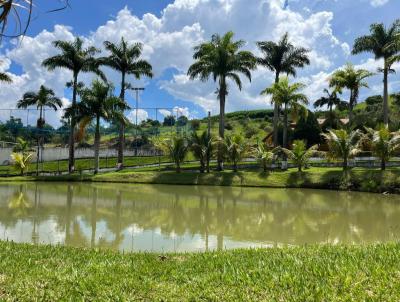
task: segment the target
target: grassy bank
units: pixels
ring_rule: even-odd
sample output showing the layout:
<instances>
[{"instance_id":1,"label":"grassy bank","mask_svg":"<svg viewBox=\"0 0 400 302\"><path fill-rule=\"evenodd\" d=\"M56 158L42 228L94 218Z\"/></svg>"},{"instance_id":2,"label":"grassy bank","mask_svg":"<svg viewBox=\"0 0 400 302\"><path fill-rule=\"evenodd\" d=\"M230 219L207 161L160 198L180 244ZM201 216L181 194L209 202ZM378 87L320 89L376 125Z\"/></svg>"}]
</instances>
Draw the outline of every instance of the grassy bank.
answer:
<instances>
[{"instance_id":1,"label":"grassy bank","mask_svg":"<svg viewBox=\"0 0 400 302\"><path fill-rule=\"evenodd\" d=\"M167 255L163 258L155 254L122 254L104 251L82 250L72 248L23 245L0 242L0 300L37 301L76 300L109 301L266 301L398 301L400 297L400 284L399 280L400 268L400 244L392 244L372 246L315 246L291 248L258 250L242 250L207 253Z\"/></svg>"},{"instance_id":2,"label":"grassy bank","mask_svg":"<svg viewBox=\"0 0 400 302\"><path fill-rule=\"evenodd\" d=\"M231 171L217 172L213 172L209 174L203 174L191 171L185 171L178 174L172 171L165 171L159 172L155 167L153 170L147 169L131 171L127 170L119 172L105 173L94 176L89 174L39 177L24 177L0 178L0 181L81 181L104 182L136 183L151 184L196 185L260 187L289 188L305 188L347 190L381 193L383 192L400 193L400 169L396 168L383 171L372 169L355 168L345 173L339 168L312 168L300 173L295 169L290 169L286 171L280 171L264 173L250 170L236 173Z\"/></svg>"}]
</instances>

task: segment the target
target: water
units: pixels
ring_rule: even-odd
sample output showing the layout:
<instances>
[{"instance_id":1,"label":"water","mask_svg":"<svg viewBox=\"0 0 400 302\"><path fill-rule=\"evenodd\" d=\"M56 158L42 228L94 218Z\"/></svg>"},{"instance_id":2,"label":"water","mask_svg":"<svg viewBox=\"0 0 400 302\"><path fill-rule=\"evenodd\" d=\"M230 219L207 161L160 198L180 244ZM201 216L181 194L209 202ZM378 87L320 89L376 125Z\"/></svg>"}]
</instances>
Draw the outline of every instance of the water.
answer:
<instances>
[{"instance_id":1,"label":"water","mask_svg":"<svg viewBox=\"0 0 400 302\"><path fill-rule=\"evenodd\" d=\"M308 190L285 190L279 189L145 185L109 184L93 184L27 183L25 184L0 184L0 239L39 244L62 244L71 246L113 249L123 251L145 251L164 252L199 251L230 248L249 247L261 247L323 243L372 243L398 240L400 229L400 196L387 196L371 194Z\"/></svg>"}]
</instances>

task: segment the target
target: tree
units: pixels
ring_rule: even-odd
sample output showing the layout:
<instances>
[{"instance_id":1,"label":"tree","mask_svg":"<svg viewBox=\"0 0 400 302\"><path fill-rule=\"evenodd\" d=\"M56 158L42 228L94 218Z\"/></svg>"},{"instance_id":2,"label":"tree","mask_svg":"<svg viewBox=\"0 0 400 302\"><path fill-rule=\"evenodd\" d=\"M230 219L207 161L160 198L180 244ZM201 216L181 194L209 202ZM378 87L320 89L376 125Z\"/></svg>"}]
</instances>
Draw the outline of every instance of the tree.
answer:
<instances>
[{"instance_id":1,"label":"tree","mask_svg":"<svg viewBox=\"0 0 400 302\"><path fill-rule=\"evenodd\" d=\"M217 92L220 106L219 127L219 136L224 139L225 121L225 111L226 97L228 93L227 79L232 80L238 87L241 91L242 83L239 74L244 74L251 82L251 70L256 69L256 59L252 53L248 51L239 51L244 46L245 42L241 40L233 42L234 32L229 32L222 36L214 34L210 42L202 43L194 49L194 55L195 63L189 67L188 74L192 80L198 78L202 81L207 81L211 76L216 83L218 80L218 87ZM221 158L218 158L218 169L223 170L223 162Z\"/></svg>"},{"instance_id":2,"label":"tree","mask_svg":"<svg viewBox=\"0 0 400 302\"><path fill-rule=\"evenodd\" d=\"M78 105L77 116L77 120L79 123L80 132L84 131L85 127L93 120L95 121L94 155L95 161L94 173L97 174L99 170L99 160L100 138L100 121L102 119L108 122L118 119L123 123L124 117L122 113L128 105L122 99L112 96L113 88L110 84L104 83L98 80L94 80L90 88L79 91L81 97L81 101Z\"/></svg>"},{"instance_id":3,"label":"tree","mask_svg":"<svg viewBox=\"0 0 400 302\"><path fill-rule=\"evenodd\" d=\"M28 153L15 153L15 152L11 154L12 161L15 168L20 170L21 177L22 176L23 176L27 168L32 156L32 154Z\"/></svg>"},{"instance_id":4,"label":"tree","mask_svg":"<svg viewBox=\"0 0 400 302\"><path fill-rule=\"evenodd\" d=\"M226 155L228 160L233 163L233 168L234 172L238 172L238 165L239 161L246 157L250 153L250 149L243 136L238 134L233 134L235 135L227 136L224 141L225 145Z\"/></svg>"},{"instance_id":5,"label":"tree","mask_svg":"<svg viewBox=\"0 0 400 302\"><path fill-rule=\"evenodd\" d=\"M388 128L384 126L379 129L380 130L375 130L370 128L366 128L367 132L367 138L371 141L374 154L381 160L381 169L384 170L386 169L386 164L394 154L396 152L400 150L400 134L397 132L391 133Z\"/></svg>"},{"instance_id":6,"label":"tree","mask_svg":"<svg viewBox=\"0 0 400 302\"><path fill-rule=\"evenodd\" d=\"M163 152L170 157L175 164L177 174L181 172L181 165L184 161L186 157L189 150L188 142L184 137L178 136L174 136L173 138L161 139L157 138L152 140L155 147Z\"/></svg>"},{"instance_id":7,"label":"tree","mask_svg":"<svg viewBox=\"0 0 400 302\"><path fill-rule=\"evenodd\" d=\"M364 52L370 52L374 54L376 60L383 59L384 63L382 67L384 88L383 97L383 118L385 126L389 124L389 105L388 82L388 76L391 69L391 65L394 63L392 59L400 49L397 47L396 42L400 33L400 20L397 20L387 29L383 23L375 23L370 26L370 35L361 36L355 40L352 53L357 54Z\"/></svg>"},{"instance_id":8,"label":"tree","mask_svg":"<svg viewBox=\"0 0 400 302\"><path fill-rule=\"evenodd\" d=\"M0 72L0 82L4 82L11 83L12 81L11 77L6 73L2 72ZM1 60L0 62L1 64Z\"/></svg>"},{"instance_id":9,"label":"tree","mask_svg":"<svg viewBox=\"0 0 400 302\"><path fill-rule=\"evenodd\" d=\"M72 103L72 108L75 108L77 104L77 94L79 86L78 79L79 74L82 72L89 73L87 72L95 73L103 79L106 78L99 68L101 62L93 56L100 51L94 47L83 48L83 40L78 37L73 42L65 41L54 41L53 45L62 52L55 56L49 58L43 61L42 65L51 71L60 68L72 71L73 77L71 85L73 90ZM74 151L74 133L76 122L75 114L72 112L70 125L69 148L69 173L73 173L75 160Z\"/></svg>"},{"instance_id":10,"label":"tree","mask_svg":"<svg viewBox=\"0 0 400 302\"><path fill-rule=\"evenodd\" d=\"M163 125L166 126L174 126L176 122L176 120L174 116L173 115L169 115L165 117L164 118Z\"/></svg>"},{"instance_id":11,"label":"tree","mask_svg":"<svg viewBox=\"0 0 400 302\"><path fill-rule=\"evenodd\" d=\"M17 106L19 108L23 108L25 109L31 106L36 106L39 111L39 117L37 121L37 127L39 130L39 134L37 140L37 149L36 170L37 176L39 173L40 149L42 148L43 142L43 135L41 132L45 125L45 120L43 116L43 111L45 107L47 107L56 111L63 106L62 102L60 98L56 97L54 91L41 85L38 92L28 92L23 95L22 99L18 101Z\"/></svg>"},{"instance_id":12,"label":"tree","mask_svg":"<svg viewBox=\"0 0 400 302\"><path fill-rule=\"evenodd\" d=\"M214 142L213 138L209 135L207 131L202 132L200 135L195 131L192 135L190 144L190 148L194 155L200 162L200 173L204 173L206 170L208 174L210 171L210 163L214 148Z\"/></svg>"},{"instance_id":13,"label":"tree","mask_svg":"<svg viewBox=\"0 0 400 302\"><path fill-rule=\"evenodd\" d=\"M283 147L286 148L288 144L287 136L288 128L288 114L290 109L293 115L297 115L301 113L306 113L307 109L303 106L308 104L308 100L306 96L298 91L302 90L306 86L300 83L295 83L290 86L288 77L283 77L285 78L280 79L278 83L275 83L270 87L264 90L261 94L272 95L272 99L274 103L277 103L280 107L283 106L284 108L283 136Z\"/></svg>"},{"instance_id":14,"label":"tree","mask_svg":"<svg viewBox=\"0 0 400 302\"><path fill-rule=\"evenodd\" d=\"M182 127L186 126L188 122L188 118L187 117L182 115L183 116L180 116L177 120L177 125L181 127Z\"/></svg>"},{"instance_id":15,"label":"tree","mask_svg":"<svg viewBox=\"0 0 400 302\"><path fill-rule=\"evenodd\" d=\"M140 43L135 43L131 45L121 37L121 41L117 44L108 41L104 42L105 49L109 51L110 55L107 57L101 59L102 64L115 70L121 74L121 89L120 96L121 100L125 102L125 93L128 86L126 79L127 75L132 75L137 79L141 79L141 76L153 77L152 66L147 61L140 59L144 45ZM125 128L124 124L120 124L119 129L118 161L118 167L119 169L123 168L125 139Z\"/></svg>"},{"instance_id":16,"label":"tree","mask_svg":"<svg viewBox=\"0 0 400 302\"><path fill-rule=\"evenodd\" d=\"M348 106L349 110L349 124L351 125L353 118L353 108L357 103L359 95L359 92L362 87L369 88L368 83L364 80L375 74L363 69L355 69L354 65L348 63L345 68L335 71L330 80L330 87L334 87L336 91L341 93L343 89L348 89L350 92L350 97Z\"/></svg>"},{"instance_id":17,"label":"tree","mask_svg":"<svg viewBox=\"0 0 400 302\"><path fill-rule=\"evenodd\" d=\"M285 33L278 43L271 41L258 42L257 44L264 56L258 59L258 63L275 73L275 82L277 85L281 73L284 73L288 75L296 76L296 68L302 68L305 66L311 64L308 56L309 50L302 47L296 47L289 42L289 34ZM279 108L279 104L275 102L274 107L273 129L274 133L274 145L278 146L278 136Z\"/></svg>"},{"instance_id":18,"label":"tree","mask_svg":"<svg viewBox=\"0 0 400 302\"><path fill-rule=\"evenodd\" d=\"M317 153L318 147L318 145L314 145L311 147L307 149L307 146L305 141L301 140L295 140L292 146L292 150L287 149L285 148L281 148L281 149L289 159L293 161L293 162L297 167L299 172L302 172L302 168L307 166L309 162L310 157Z\"/></svg>"},{"instance_id":19,"label":"tree","mask_svg":"<svg viewBox=\"0 0 400 302\"><path fill-rule=\"evenodd\" d=\"M321 128L316 117L314 113L310 111L305 115L301 116L297 123L295 130L294 128L293 139L296 140L306 140L307 146L311 146L315 144L319 144L321 141Z\"/></svg>"},{"instance_id":20,"label":"tree","mask_svg":"<svg viewBox=\"0 0 400 302\"><path fill-rule=\"evenodd\" d=\"M360 133L358 130L352 131L350 133L343 129L340 130L330 130L326 133L322 134L326 141L328 145L329 149L328 156L335 159L341 159L343 162L343 171L347 170L348 166L348 159L355 155L361 151L360 146L361 141L360 138Z\"/></svg>"},{"instance_id":21,"label":"tree","mask_svg":"<svg viewBox=\"0 0 400 302\"><path fill-rule=\"evenodd\" d=\"M256 147L252 147L251 153L252 157L256 159L261 165L264 172L267 172L267 164L272 162L272 161L274 157L274 152L268 149L267 145L263 142L259 142Z\"/></svg>"},{"instance_id":22,"label":"tree","mask_svg":"<svg viewBox=\"0 0 400 302\"><path fill-rule=\"evenodd\" d=\"M337 91L329 92L329 90L328 89L324 89L326 96L324 96L317 100L314 104L314 108L320 108L326 106L328 107L330 114L332 114L333 108L337 108L342 109L347 107L347 103L341 100L337 95Z\"/></svg>"}]
</instances>

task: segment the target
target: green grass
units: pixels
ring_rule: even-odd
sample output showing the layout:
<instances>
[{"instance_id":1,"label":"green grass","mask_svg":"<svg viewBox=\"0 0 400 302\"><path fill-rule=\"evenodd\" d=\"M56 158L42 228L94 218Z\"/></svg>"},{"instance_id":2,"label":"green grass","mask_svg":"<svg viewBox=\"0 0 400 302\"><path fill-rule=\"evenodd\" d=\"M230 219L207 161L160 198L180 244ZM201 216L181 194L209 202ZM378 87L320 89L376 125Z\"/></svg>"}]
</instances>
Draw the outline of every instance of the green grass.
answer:
<instances>
[{"instance_id":1,"label":"green grass","mask_svg":"<svg viewBox=\"0 0 400 302\"><path fill-rule=\"evenodd\" d=\"M109 251L85 250L61 247L21 245L12 243L0 242L0 299L12 301L205 301L400 301L400 244L390 244L371 246L317 246L226 251L220 252L181 254L167 254L164 259L155 254L138 253L125 255Z\"/></svg>"}]
</instances>

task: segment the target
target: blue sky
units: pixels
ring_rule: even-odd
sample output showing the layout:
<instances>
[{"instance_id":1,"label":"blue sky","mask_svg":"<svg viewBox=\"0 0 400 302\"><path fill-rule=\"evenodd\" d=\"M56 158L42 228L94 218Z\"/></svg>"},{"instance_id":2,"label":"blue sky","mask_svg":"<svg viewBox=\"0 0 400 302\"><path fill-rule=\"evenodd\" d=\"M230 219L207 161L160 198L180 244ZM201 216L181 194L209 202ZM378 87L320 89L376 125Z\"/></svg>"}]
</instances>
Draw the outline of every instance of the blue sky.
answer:
<instances>
[{"instance_id":1,"label":"blue sky","mask_svg":"<svg viewBox=\"0 0 400 302\"><path fill-rule=\"evenodd\" d=\"M349 61L360 67L375 71L381 62L374 62L370 55L351 56L349 52L355 37L368 33L368 26L375 21L389 24L397 18L400 6L397 0L289 0L289 6L284 10L284 0L112 0L70 0L71 8L50 15L46 11L57 7L48 5L57 1L37 0L33 21L27 36L21 42L5 41L0 49L0 60L4 61L0 69L10 73L14 80L12 85L0 84L0 108L15 108L15 103L24 91L35 90L42 84L52 87L60 96L64 96L66 106L71 93L63 89L71 74L61 70L50 74L39 66L45 57L56 53L50 42L56 39L72 39L74 34L82 36L87 43L101 47L104 40L118 41L122 35L130 41L139 41L145 44L143 56L151 62L155 69L155 76L152 80L144 79L139 83L132 81L133 85L144 85L146 90L141 97L140 108L159 107L176 108L180 113L193 117L203 117L208 109L218 114L218 104L214 93L216 86L212 81L205 83L187 80L186 71L191 62L192 47L207 39L214 33L222 33L233 29L237 37L248 42L245 48L257 52L255 42L261 40L277 40L284 32L289 31L293 43L312 49L311 56L312 65L299 72L297 80L309 85L305 90L311 103L321 95L331 73ZM227 105L227 111L270 107L269 100L258 93L273 82L273 74L261 68L254 72L252 84L244 80L243 92L232 86ZM376 76L370 80L370 89L362 91L362 97L381 92L381 76ZM399 76L392 75L391 91L400 90ZM141 118L149 117L154 118L156 110L141 110L139 114ZM118 84L119 75L106 69L107 74L112 81ZM88 84L93 79L90 75L83 75L81 79ZM169 113L161 110L156 114L160 117ZM52 117L55 125L59 118L58 114ZM127 99L134 106L133 98L130 94ZM128 112L131 118L135 112Z\"/></svg>"}]
</instances>

